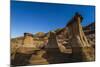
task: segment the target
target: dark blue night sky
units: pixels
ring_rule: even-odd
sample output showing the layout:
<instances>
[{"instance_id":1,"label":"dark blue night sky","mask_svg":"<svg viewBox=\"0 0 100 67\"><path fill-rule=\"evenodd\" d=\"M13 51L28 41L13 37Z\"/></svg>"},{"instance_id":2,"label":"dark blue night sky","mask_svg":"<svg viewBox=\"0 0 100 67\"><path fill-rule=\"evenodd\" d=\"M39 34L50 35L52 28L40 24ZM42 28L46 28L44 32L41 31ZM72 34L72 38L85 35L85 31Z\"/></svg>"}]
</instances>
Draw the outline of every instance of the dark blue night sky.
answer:
<instances>
[{"instance_id":1,"label":"dark blue night sky","mask_svg":"<svg viewBox=\"0 0 100 67\"><path fill-rule=\"evenodd\" d=\"M65 26L67 23L72 17L75 13L75 12L79 12L83 17L84 18L82 22L83 27L84 26L91 23L95 21L95 7L93 6L89 6L75 5L59 4L42 3L36 2L27 2L15 1L11 1L11 37L13 37L22 36L24 32L29 32L35 34L37 32L46 32L57 29L57 28L61 28Z\"/></svg>"}]
</instances>

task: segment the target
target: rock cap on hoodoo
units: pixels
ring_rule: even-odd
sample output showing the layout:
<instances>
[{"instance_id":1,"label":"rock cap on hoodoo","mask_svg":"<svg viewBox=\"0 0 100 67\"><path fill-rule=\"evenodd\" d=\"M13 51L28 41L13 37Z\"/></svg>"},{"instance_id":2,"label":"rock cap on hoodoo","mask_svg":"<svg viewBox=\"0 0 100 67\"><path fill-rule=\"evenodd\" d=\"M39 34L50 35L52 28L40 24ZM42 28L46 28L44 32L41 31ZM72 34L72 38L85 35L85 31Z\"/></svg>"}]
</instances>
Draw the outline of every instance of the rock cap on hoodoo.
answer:
<instances>
[{"instance_id":1,"label":"rock cap on hoodoo","mask_svg":"<svg viewBox=\"0 0 100 67\"><path fill-rule=\"evenodd\" d=\"M83 18L82 15L77 12L76 12L74 17L70 20L66 26L68 26L72 24L73 24L73 22L77 21L77 17L80 17L82 23Z\"/></svg>"},{"instance_id":2,"label":"rock cap on hoodoo","mask_svg":"<svg viewBox=\"0 0 100 67\"><path fill-rule=\"evenodd\" d=\"M24 36L32 36L33 38L33 34L29 33L24 33Z\"/></svg>"}]
</instances>

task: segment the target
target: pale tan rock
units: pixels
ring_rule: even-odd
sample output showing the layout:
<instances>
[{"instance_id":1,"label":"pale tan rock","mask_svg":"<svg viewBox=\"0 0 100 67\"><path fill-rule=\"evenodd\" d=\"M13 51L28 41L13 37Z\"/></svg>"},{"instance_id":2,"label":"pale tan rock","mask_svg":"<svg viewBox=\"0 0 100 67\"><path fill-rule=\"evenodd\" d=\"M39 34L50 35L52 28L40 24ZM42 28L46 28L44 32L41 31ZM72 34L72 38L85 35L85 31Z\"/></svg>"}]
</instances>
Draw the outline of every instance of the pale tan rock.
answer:
<instances>
[{"instance_id":1,"label":"pale tan rock","mask_svg":"<svg viewBox=\"0 0 100 67\"><path fill-rule=\"evenodd\" d=\"M34 44L33 35L29 33L24 33L24 38L23 43L23 47L31 47L36 48L36 46Z\"/></svg>"}]
</instances>

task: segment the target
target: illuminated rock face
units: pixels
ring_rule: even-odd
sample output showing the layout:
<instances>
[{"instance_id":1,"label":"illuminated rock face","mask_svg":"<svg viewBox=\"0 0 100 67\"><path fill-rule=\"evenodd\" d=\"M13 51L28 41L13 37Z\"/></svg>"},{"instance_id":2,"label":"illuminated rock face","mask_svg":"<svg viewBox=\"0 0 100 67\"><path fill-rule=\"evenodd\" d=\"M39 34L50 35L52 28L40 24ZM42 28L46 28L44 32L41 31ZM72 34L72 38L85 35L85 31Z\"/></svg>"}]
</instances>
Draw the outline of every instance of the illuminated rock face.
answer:
<instances>
[{"instance_id":1,"label":"illuminated rock face","mask_svg":"<svg viewBox=\"0 0 100 67\"><path fill-rule=\"evenodd\" d=\"M23 43L23 47L35 47L33 39L33 35L29 33L24 33L24 38Z\"/></svg>"}]
</instances>

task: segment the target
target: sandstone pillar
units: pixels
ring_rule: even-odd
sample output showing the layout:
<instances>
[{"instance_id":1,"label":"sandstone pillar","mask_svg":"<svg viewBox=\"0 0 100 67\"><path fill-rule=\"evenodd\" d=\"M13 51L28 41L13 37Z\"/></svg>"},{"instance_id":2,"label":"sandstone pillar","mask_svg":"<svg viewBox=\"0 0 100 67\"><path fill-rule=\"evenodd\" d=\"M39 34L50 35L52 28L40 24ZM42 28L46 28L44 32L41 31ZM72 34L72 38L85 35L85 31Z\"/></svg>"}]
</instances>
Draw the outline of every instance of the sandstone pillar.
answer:
<instances>
[{"instance_id":1,"label":"sandstone pillar","mask_svg":"<svg viewBox=\"0 0 100 67\"><path fill-rule=\"evenodd\" d=\"M77 13L76 14L68 24L67 26L68 26L69 31L71 38L70 43L72 47L72 51L74 59L77 59L83 61L90 61L94 59L94 55L93 57L94 53L93 55L93 49L90 44L89 44L85 35L82 28L81 23L82 19L83 19L81 15Z\"/></svg>"}]
</instances>

